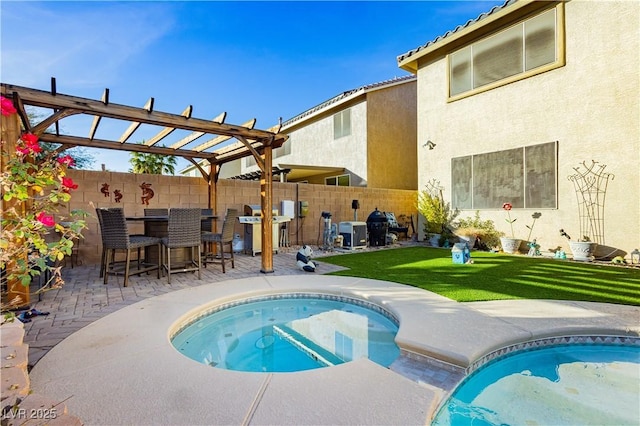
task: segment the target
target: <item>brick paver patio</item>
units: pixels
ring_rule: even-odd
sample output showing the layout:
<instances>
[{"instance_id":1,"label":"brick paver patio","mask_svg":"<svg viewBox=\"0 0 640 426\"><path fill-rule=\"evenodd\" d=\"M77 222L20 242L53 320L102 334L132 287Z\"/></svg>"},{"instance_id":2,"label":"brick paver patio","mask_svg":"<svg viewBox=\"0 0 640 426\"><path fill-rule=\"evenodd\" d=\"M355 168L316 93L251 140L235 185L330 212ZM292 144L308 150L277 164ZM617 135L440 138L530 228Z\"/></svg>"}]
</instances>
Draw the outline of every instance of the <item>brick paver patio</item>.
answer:
<instances>
[{"instance_id":1,"label":"brick paver patio","mask_svg":"<svg viewBox=\"0 0 640 426\"><path fill-rule=\"evenodd\" d=\"M124 307L148 298L183 289L228 280L264 275L261 271L261 257L241 254L235 255L235 268L227 267L227 272L223 274L220 265L210 264L202 270L202 279L198 280L195 273L184 273L172 275L172 283L168 285L166 276L158 280L155 272L130 277L128 288L122 286L123 278L119 276L111 276L107 285L103 285L103 280L99 276L99 265L76 266L63 268L64 286L60 289L47 291L38 296L32 296L30 307L50 314L46 316L33 316L32 321L24 324L25 334L25 341L29 346L29 365L33 366L52 348L67 337L90 323ZM280 248L279 253L273 255L274 275L304 275L310 273L301 270L297 267L295 258L298 247ZM341 269L329 264L321 264L316 273L325 273ZM317 253L317 257L321 257L323 253Z\"/></svg>"}]
</instances>

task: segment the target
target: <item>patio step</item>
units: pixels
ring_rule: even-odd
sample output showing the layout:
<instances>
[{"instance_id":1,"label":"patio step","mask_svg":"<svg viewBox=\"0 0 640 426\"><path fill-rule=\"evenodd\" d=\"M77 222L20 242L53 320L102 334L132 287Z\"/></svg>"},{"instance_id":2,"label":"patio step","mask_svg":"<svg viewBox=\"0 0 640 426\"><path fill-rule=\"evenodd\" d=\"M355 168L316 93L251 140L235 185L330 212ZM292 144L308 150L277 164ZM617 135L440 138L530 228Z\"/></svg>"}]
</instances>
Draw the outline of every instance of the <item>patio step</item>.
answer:
<instances>
[{"instance_id":1,"label":"patio step","mask_svg":"<svg viewBox=\"0 0 640 426\"><path fill-rule=\"evenodd\" d=\"M12 322L5 322L0 325L0 334L1 338L0 355L2 373L0 386L1 392L0 403L1 410L0 417L2 424L7 426L24 424L35 425L61 425L80 426L84 424L81 419L68 413L66 404L51 400L41 395L31 393L28 369L28 345L23 343L24 333L24 325L16 319Z\"/></svg>"}]
</instances>

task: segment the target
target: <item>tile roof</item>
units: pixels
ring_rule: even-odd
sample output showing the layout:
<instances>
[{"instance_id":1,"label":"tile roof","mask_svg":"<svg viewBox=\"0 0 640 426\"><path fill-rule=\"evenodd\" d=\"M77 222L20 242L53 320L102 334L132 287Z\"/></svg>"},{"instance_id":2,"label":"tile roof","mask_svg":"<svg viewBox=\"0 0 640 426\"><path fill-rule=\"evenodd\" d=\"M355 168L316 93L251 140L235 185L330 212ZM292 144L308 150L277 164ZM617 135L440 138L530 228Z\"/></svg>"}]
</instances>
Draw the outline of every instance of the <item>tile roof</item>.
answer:
<instances>
[{"instance_id":1,"label":"tile roof","mask_svg":"<svg viewBox=\"0 0 640 426\"><path fill-rule=\"evenodd\" d=\"M517 2L517 0L507 0L501 5L495 6L490 10L479 15L477 18L468 20L465 24L459 25L454 29L446 32L445 34L439 36L423 45L418 47L398 56L397 59L398 63L399 63L422 50L431 46L456 33L483 20L508 6Z\"/></svg>"},{"instance_id":2,"label":"tile roof","mask_svg":"<svg viewBox=\"0 0 640 426\"><path fill-rule=\"evenodd\" d=\"M366 85L346 91L330 99L283 122L282 127L286 127L302 119L328 107L350 96L359 92L365 93L370 90L405 82L417 79L415 75L406 75L408 76L397 77L379 82Z\"/></svg>"}]
</instances>

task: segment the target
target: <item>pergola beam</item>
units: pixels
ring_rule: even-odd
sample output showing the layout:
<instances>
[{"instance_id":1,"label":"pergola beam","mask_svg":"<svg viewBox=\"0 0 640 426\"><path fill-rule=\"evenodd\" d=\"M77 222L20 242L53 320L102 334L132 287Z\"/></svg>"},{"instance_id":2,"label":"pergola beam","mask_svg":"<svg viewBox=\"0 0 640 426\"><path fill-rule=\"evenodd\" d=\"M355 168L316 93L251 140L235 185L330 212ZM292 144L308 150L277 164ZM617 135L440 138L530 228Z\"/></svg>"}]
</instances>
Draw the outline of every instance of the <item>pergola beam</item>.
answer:
<instances>
[{"instance_id":1,"label":"pergola beam","mask_svg":"<svg viewBox=\"0 0 640 426\"><path fill-rule=\"evenodd\" d=\"M138 129L141 124L142 123L138 121L133 121L127 129L121 136L119 139L119 143L125 143L134 132ZM153 111L154 99L152 96L143 107L143 108L149 112Z\"/></svg>"},{"instance_id":2,"label":"pergola beam","mask_svg":"<svg viewBox=\"0 0 640 426\"><path fill-rule=\"evenodd\" d=\"M165 147L148 147L142 144L134 144L132 143L122 144L113 141L98 139L89 140L85 138L66 135L62 135L58 136L50 133L45 133L39 136L39 139L45 142L61 144L68 144L77 146L133 152L151 153L172 156L180 156L186 158L196 158L200 159L212 157L216 157L214 153L200 153L187 150L176 150Z\"/></svg>"},{"instance_id":3,"label":"pergola beam","mask_svg":"<svg viewBox=\"0 0 640 426\"><path fill-rule=\"evenodd\" d=\"M149 146L153 146L161 140L170 134L176 129L173 127L166 127L154 136L148 140L144 142L144 145ZM182 113L181 115L187 118L191 118L193 108L190 104Z\"/></svg>"},{"instance_id":4,"label":"pergola beam","mask_svg":"<svg viewBox=\"0 0 640 426\"><path fill-rule=\"evenodd\" d=\"M186 118L182 116L163 112L149 111L139 108L116 104L105 105L100 101L60 94L53 95L44 91L2 83L1 87L3 96L11 96L11 93L17 91L25 104L45 108L55 109L66 108L74 109L89 115L99 115L103 117L128 121L135 121L147 124L194 131L204 131L208 133L234 137L238 135L255 140L270 139L274 134L263 130L249 129L244 127L217 123L201 119L191 118Z\"/></svg>"},{"instance_id":5,"label":"pergola beam","mask_svg":"<svg viewBox=\"0 0 640 426\"><path fill-rule=\"evenodd\" d=\"M100 116L95 116L90 130L89 133L89 139L93 139L95 136L95 134L99 125L101 118ZM102 101L105 105L109 103L109 89L105 87L104 93L103 91Z\"/></svg>"},{"instance_id":6,"label":"pergola beam","mask_svg":"<svg viewBox=\"0 0 640 426\"><path fill-rule=\"evenodd\" d=\"M221 135L202 144L194 148L194 150L200 152L219 144L232 138L232 136L226 135ZM242 124L242 126L248 129L252 129L255 125L257 120L254 118Z\"/></svg>"},{"instance_id":7,"label":"pergola beam","mask_svg":"<svg viewBox=\"0 0 640 426\"><path fill-rule=\"evenodd\" d=\"M190 143L197 139L206 134L205 132L193 132L179 141L170 146L170 148L175 149L181 148L181 147ZM226 117L226 112L223 112L212 120L213 121L222 124Z\"/></svg>"}]
</instances>

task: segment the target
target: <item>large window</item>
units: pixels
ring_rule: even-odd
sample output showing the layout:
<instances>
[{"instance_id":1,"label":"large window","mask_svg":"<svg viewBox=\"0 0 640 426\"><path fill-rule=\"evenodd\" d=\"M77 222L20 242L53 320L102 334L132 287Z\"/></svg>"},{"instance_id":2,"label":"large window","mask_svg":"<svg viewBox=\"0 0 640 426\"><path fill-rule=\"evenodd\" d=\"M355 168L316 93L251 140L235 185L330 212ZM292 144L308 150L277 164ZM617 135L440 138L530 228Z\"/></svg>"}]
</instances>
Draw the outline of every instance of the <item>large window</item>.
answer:
<instances>
[{"instance_id":1,"label":"large window","mask_svg":"<svg viewBox=\"0 0 640 426\"><path fill-rule=\"evenodd\" d=\"M559 65L559 45L560 41L556 16L557 10L551 9L500 32L461 49L453 53L449 57L450 88L448 93L451 97L484 87L491 87L491 83L508 82L534 74L543 67L555 63Z\"/></svg>"},{"instance_id":2,"label":"large window","mask_svg":"<svg viewBox=\"0 0 640 426\"><path fill-rule=\"evenodd\" d=\"M350 175L346 174L342 175L330 177L325 178L325 184L327 185L340 186L350 186Z\"/></svg>"},{"instance_id":3,"label":"large window","mask_svg":"<svg viewBox=\"0 0 640 426\"><path fill-rule=\"evenodd\" d=\"M556 208L557 178L557 142L541 144L508 150L454 158L452 160L452 206L462 209L487 209L500 208L504 202L510 202L514 208Z\"/></svg>"},{"instance_id":4,"label":"large window","mask_svg":"<svg viewBox=\"0 0 640 426\"><path fill-rule=\"evenodd\" d=\"M347 109L338 113L333 116L334 128L334 140L351 134L351 109Z\"/></svg>"}]
</instances>

